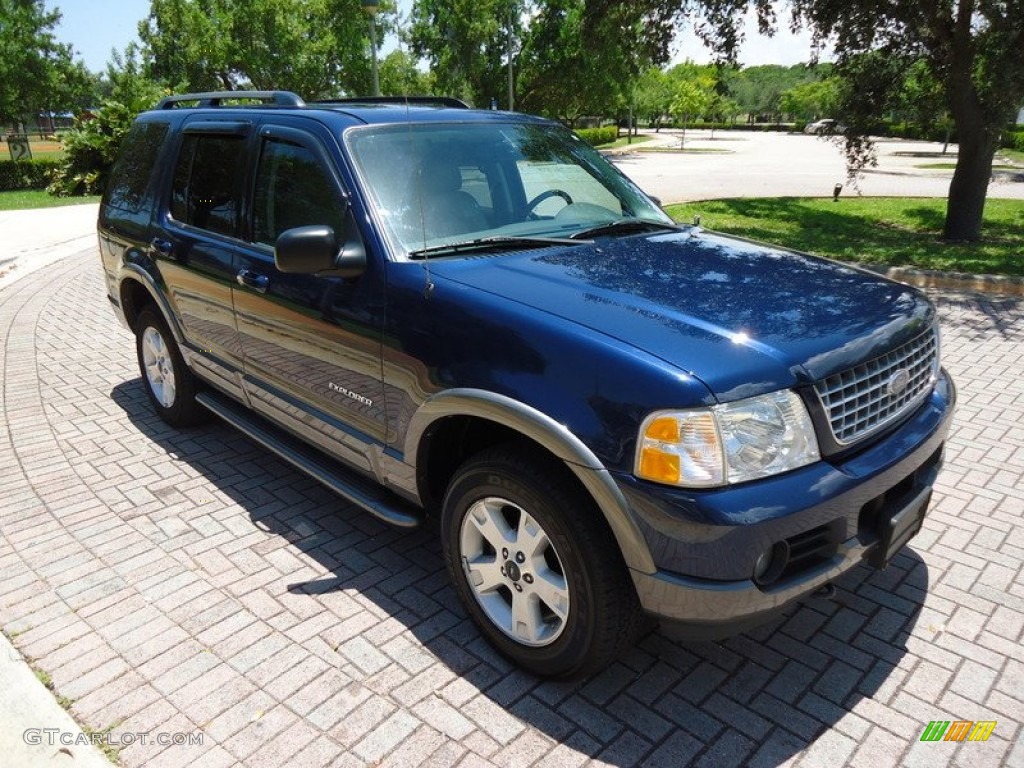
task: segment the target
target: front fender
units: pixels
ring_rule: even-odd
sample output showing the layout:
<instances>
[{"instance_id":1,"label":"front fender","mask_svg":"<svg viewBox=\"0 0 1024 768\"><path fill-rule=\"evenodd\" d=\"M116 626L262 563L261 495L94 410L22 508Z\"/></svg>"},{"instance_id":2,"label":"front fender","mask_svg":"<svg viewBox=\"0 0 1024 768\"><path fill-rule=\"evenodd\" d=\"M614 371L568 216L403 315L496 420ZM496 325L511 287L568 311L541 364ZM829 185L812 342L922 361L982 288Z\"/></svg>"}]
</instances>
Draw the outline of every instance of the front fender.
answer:
<instances>
[{"instance_id":1,"label":"front fender","mask_svg":"<svg viewBox=\"0 0 1024 768\"><path fill-rule=\"evenodd\" d=\"M649 549L630 512L628 503L610 474L591 450L565 426L539 410L508 397L488 391L468 388L453 388L435 394L421 405L411 419L405 439L405 463L417 467L424 435L431 424L443 418L455 416L470 416L493 422L510 428L543 447L566 464L597 504L617 541L627 567L645 573L654 573L656 568Z\"/></svg>"}]
</instances>

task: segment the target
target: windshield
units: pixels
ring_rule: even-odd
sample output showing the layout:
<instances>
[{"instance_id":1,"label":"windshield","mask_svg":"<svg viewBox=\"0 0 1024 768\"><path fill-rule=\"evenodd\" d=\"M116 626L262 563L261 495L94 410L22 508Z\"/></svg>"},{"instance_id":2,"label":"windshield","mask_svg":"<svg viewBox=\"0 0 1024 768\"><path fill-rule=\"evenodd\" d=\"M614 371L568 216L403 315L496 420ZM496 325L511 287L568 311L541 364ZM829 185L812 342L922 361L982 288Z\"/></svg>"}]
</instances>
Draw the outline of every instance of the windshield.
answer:
<instances>
[{"instance_id":1,"label":"windshield","mask_svg":"<svg viewBox=\"0 0 1024 768\"><path fill-rule=\"evenodd\" d=\"M563 238L625 219L671 226L671 220L644 194L581 139L555 124L482 122L368 126L347 132L345 137L369 197L396 251L406 255L485 238Z\"/></svg>"}]
</instances>

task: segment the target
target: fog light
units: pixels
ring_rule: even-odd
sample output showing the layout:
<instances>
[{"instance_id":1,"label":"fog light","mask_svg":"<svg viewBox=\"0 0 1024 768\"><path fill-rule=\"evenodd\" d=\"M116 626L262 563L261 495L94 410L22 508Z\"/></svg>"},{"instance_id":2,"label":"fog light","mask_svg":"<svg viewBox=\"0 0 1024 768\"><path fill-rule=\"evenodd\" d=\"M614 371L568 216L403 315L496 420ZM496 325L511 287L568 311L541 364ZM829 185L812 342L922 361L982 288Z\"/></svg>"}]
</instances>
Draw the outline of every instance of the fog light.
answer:
<instances>
[{"instance_id":1,"label":"fog light","mask_svg":"<svg viewBox=\"0 0 1024 768\"><path fill-rule=\"evenodd\" d=\"M762 553L755 562L753 572L753 582L759 586L768 586L779 578L788 563L789 557L789 546L784 540L773 544L771 548Z\"/></svg>"}]
</instances>

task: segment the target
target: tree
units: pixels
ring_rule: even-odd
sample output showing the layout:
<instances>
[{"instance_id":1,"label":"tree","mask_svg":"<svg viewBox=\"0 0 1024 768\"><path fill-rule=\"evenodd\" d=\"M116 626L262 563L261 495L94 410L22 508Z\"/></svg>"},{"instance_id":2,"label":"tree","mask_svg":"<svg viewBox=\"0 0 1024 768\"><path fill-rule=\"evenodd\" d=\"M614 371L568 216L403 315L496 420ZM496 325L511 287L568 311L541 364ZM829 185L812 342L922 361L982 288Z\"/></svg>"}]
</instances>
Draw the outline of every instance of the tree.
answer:
<instances>
[{"instance_id":1,"label":"tree","mask_svg":"<svg viewBox=\"0 0 1024 768\"><path fill-rule=\"evenodd\" d=\"M122 55L114 51L106 72L106 82L109 87L109 96L102 100L95 112L77 117L73 127L62 136L64 154L48 189L53 194L60 196L99 194L103 192L111 169L120 151L121 145L139 112L152 108L167 91L144 75L138 47L132 42Z\"/></svg>"},{"instance_id":2,"label":"tree","mask_svg":"<svg viewBox=\"0 0 1024 768\"><path fill-rule=\"evenodd\" d=\"M939 131L947 145L953 125L947 108L944 89L924 63L916 60L906 71L900 91L898 109L902 119L915 123L923 138L931 134L931 138L937 138L935 128Z\"/></svg>"},{"instance_id":3,"label":"tree","mask_svg":"<svg viewBox=\"0 0 1024 768\"><path fill-rule=\"evenodd\" d=\"M53 31L61 17L59 11L47 11L42 0L0 0L0 124L37 119L41 112L63 111L83 106L92 93L93 81L82 63L74 61L71 46L56 42Z\"/></svg>"},{"instance_id":4,"label":"tree","mask_svg":"<svg viewBox=\"0 0 1024 768\"><path fill-rule=\"evenodd\" d=\"M807 121L829 116L835 114L838 104L840 83L835 77L827 79L802 83L783 92L779 99L779 107L783 113L793 118Z\"/></svg>"},{"instance_id":5,"label":"tree","mask_svg":"<svg viewBox=\"0 0 1024 768\"><path fill-rule=\"evenodd\" d=\"M408 53L397 48L381 60L379 73L382 95L430 95L434 93L434 81L431 74L418 69L415 59Z\"/></svg>"},{"instance_id":6,"label":"tree","mask_svg":"<svg viewBox=\"0 0 1024 768\"><path fill-rule=\"evenodd\" d=\"M810 67L801 64L788 67L777 65L762 65L740 69L736 68L724 70L722 79L726 90L752 122L760 121L779 122L785 111L782 105L783 94L801 85L819 80L821 74L818 67Z\"/></svg>"},{"instance_id":7,"label":"tree","mask_svg":"<svg viewBox=\"0 0 1024 768\"><path fill-rule=\"evenodd\" d=\"M413 53L429 61L438 89L445 94L462 98L478 106L486 106L491 100L507 92L507 53L509 25L515 42L520 40L523 32L522 19L523 4L522 0L414 0L409 37Z\"/></svg>"},{"instance_id":8,"label":"tree","mask_svg":"<svg viewBox=\"0 0 1024 768\"><path fill-rule=\"evenodd\" d=\"M715 96L712 83L703 78L680 80L675 86L675 92L670 112L677 117L682 124L681 146L685 144L685 136L686 126L688 122L704 115L711 105Z\"/></svg>"},{"instance_id":9,"label":"tree","mask_svg":"<svg viewBox=\"0 0 1024 768\"><path fill-rule=\"evenodd\" d=\"M343 92L370 92L369 29L359 0L252 0L243 4L230 0L152 0L150 16L139 25L139 35L144 45L148 76L179 91L230 90L242 87L292 90L307 98L329 97ZM391 11L386 5L377 32L382 35L390 21Z\"/></svg>"},{"instance_id":10,"label":"tree","mask_svg":"<svg viewBox=\"0 0 1024 768\"><path fill-rule=\"evenodd\" d=\"M556 117L572 125L578 118L588 115L602 115L622 107L628 108L629 85L638 73L628 52L618 45L606 45L589 37L585 28L585 3L581 0L549 0L537 11L524 35L524 41L519 63L521 103L524 110Z\"/></svg>"},{"instance_id":11,"label":"tree","mask_svg":"<svg viewBox=\"0 0 1024 768\"><path fill-rule=\"evenodd\" d=\"M670 113L674 95L669 77L659 67L650 67L640 77L635 90L635 101L638 114L647 118L649 123L655 126L656 131L660 129L662 119Z\"/></svg>"},{"instance_id":12,"label":"tree","mask_svg":"<svg viewBox=\"0 0 1024 768\"><path fill-rule=\"evenodd\" d=\"M792 25L810 27L817 47L829 41L836 55L836 72L850 83L842 103L853 112L841 116L851 131L846 135L848 155L855 166L870 155L861 132L867 123L859 120L875 107L894 101L891 91L897 90L902 79L888 76L895 67L904 71L915 62L921 62L942 88L958 134L959 154L950 189L943 235L947 240L970 241L979 240L992 162L1003 130L1024 99L1024 0L808 0L670 0L626 0L618 4L640 11L696 16L696 33L725 61L735 61L746 9L756 8L762 33L776 25L776 9L792 7ZM875 63L882 63L881 74L865 64L865 54L876 54ZM884 113L874 112L874 120ZM601 5L613 0L598 0Z\"/></svg>"},{"instance_id":13,"label":"tree","mask_svg":"<svg viewBox=\"0 0 1024 768\"><path fill-rule=\"evenodd\" d=\"M866 51L874 51L901 65L904 72L916 60L944 87L946 100L958 132L959 154L950 189L943 235L948 240L977 241L981 235L984 208L994 155L999 146L1001 134L1024 99L1024 0L928 0L899 0L882 4L871 3L872 13L850 13L850 0L795 0L796 19L809 23L817 36L834 36L840 75ZM856 88L871 83L871 73L855 66L849 76Z\"/></svg>"}]
</instances>

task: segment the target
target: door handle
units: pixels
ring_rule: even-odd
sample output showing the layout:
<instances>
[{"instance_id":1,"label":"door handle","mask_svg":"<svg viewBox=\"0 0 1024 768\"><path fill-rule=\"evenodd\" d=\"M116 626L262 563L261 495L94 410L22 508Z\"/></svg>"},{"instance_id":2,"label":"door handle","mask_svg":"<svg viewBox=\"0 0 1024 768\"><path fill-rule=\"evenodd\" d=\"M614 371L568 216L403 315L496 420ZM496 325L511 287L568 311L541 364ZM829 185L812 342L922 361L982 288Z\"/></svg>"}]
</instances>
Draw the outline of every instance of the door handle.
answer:
<instances>
[{"instance_id":1,"label":"door handle","mask_svg":"<svg viewBox=\"0 0 1024 768\"><path fill-rule=\"evenodd\" d=\"M160 255L164 257L171 257L173 249L173 244L169 241L158 238L153 238L150 244L153 249Z\"/></svg>"},{"instance_id":2,"label":"door handle","mask_svg":"<svg viewBox=\"0 0 1024 768\"><path fill-rule=\"evenodd\" d=\"M265 293L269 283L269 277L248 269L243 269L237 274L236 279L239 285L251 288L261 293Z\"/></svg>"}]
</instances>

